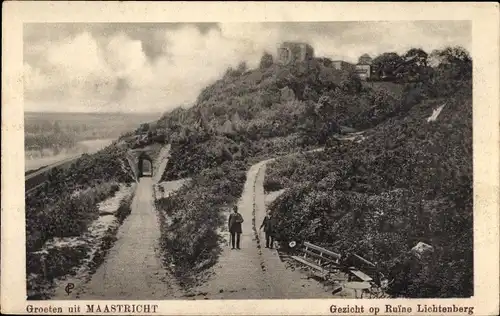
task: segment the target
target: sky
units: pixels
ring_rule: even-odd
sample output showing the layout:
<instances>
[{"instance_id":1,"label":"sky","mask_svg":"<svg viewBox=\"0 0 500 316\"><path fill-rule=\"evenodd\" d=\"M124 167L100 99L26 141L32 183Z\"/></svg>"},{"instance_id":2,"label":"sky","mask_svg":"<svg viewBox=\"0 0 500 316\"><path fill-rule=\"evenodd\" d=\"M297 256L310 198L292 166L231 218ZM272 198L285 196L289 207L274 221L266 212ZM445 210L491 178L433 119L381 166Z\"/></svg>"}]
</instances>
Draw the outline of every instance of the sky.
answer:
<instances>
[{"instance_id":1,"label":"sky","mask_svg":"<svg viewBox=\"0 0 500 316\"><path fill-rule=\"evenodd\" d=\"M266 51L274 55L280 42L287 41L305 41L313 46L316 56L355 62L362 54L367 53L374 57L383 52L403 53L412 47L421 48L428 52L448 46L459 45L471 52L471 21L392 21L388 22L348 22L226 23L55 23L25 24L23 35L24 87L25 111L80 112L165 112L180 106L188 107L195 101L201 89L221 77L228 67L235 66L244 60L251 69L257 66L262 54Z\"/></svg>"}]
</instances>

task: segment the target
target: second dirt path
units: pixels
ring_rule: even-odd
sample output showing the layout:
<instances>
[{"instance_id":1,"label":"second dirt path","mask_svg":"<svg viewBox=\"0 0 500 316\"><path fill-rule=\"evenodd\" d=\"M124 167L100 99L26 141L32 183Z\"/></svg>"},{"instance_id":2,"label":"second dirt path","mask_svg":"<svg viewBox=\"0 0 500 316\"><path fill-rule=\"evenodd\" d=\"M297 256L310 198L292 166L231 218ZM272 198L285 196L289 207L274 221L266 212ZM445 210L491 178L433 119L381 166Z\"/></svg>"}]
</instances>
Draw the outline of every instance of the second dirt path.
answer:
<instances>
[{"instance_id":1,"label":"second dirt path","mask_svg":"<svg viewBox=\"0 0 500 316\"><path fill-rule=\"evenodd\" d=\"M265 160L254 165L249 169L241 198L238 205L238 209L244 219L242 226L243 232L241 242L241 250L232 250L226 244L217 264L213 269L213 275L205 284L198 287L194 292L198 294L195 299L276 299L309 298L332 298L331 294L324 289L322 285L313 280L308 280L301 272L288 270L278 257L277 251L260 247L262 236L256 232L266 213L263 185L265 173L265 166L270 160Z\"/></svg>"}]
</instances>

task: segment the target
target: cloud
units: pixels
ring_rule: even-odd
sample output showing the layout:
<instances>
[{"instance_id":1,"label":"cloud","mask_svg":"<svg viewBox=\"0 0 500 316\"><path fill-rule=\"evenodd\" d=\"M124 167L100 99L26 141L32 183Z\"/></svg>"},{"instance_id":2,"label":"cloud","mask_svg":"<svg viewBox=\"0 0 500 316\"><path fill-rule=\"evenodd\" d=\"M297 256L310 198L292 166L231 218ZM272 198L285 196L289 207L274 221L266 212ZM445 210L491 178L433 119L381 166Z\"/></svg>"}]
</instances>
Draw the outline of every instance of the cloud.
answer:
<instances>
[{"instance_id":1,"label":"cloud","mask_svg":"<svg viewBox=\"0 0 500 316\"><path fill-rule=\"evenodd\" d=\"M256 67L264 51L275 53L277 46L281 41L294 40L309 42L315 49L315 55L355 62L360 55L367 53L374 56L383 52L394 51L401 53L412 47L420 47L427 51L450 45L460 45L471 50L471 22L455 21L426 21L410 22L395 22L270 23L190 24L45 24L25 26L24 38L25 106L26 110L55 111L150 111L161 112L194 102L200 90L221 76L227 68L245 60L250 67Z\"/></svg>"}]
</instances>

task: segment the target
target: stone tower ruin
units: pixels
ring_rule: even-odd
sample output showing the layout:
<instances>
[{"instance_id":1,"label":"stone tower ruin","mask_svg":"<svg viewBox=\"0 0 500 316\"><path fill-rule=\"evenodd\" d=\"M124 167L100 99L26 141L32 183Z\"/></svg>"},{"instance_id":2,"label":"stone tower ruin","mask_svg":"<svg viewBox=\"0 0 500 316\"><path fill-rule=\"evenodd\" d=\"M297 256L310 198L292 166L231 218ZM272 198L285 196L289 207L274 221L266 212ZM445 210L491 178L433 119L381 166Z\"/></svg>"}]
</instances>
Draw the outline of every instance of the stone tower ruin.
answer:
<instances>
[{"instance_id":1,"label":"stone tower ruin","mask_svg":"<svg viewBox=\"0 0 500 316\"><path fill-rule=\"evenodd\" d=\"M292 42L284 42L279 46L278 51L278 57L277 61L279 64L286 65L291 63L300 62L314 58L314 50L312 46L306 43Z\"/></svg>"}]
</instances>

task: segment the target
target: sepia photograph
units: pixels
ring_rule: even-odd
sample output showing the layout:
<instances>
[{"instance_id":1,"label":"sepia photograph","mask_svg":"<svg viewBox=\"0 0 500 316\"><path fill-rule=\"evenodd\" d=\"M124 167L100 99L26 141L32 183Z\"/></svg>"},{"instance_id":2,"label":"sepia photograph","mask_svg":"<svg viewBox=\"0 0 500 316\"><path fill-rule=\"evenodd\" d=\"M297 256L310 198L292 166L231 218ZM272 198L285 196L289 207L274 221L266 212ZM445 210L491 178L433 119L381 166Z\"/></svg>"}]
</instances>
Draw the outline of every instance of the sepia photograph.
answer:
<instances>
[{"instance_id":1,"label":"sepia photograph","mask_svg":"<svg viewBox=\"0 0 500 316\"><path fill-rule=\"evenodd\" d=\"M498 55L498 40L489 47L477 34L482 24L459 9L452 20L436 14L410 14L409 5L399 19L382 18L383 4L377 12L346 18L339 13L326 20L314 6L298 13L318 12L318 18L309 20L293 15L274 19L270 7L260 7L263 17L242 18L252 6L234 5L234 13L222 3L207 4L204 18L200 12L189 17L188 4L178 6L179 10L140 11L138 4L112 3L94 18L77 19L77 6L67 19L56 20L68 2L42 19L24 18L9 37L19 50L6 46L5 54L16 55L19 65L2 78L2 135L2 173L2 305L15 309L7 300L7 290L17 288L16 312L83 314L227 314L278 314L473 315L484 311L477 302L498 290L498 272L497 253L487 256L498 243L498 108L498 92L485 99L484 93L498 85L498 68L491 80L484 79L498 64L485 64L485 54ZM483 19L498 23L498 12ZM132 8L149 18L132 17Z\"/></svg>"},{"instance_id":2,"label":"sepia photograph","mask_svg":"<svg viewBox=\"0 0 500 316\"><path fill-rule=\"evenodd\" d=\"M249 23L104 23L24 24L24 43L26 258L28 299L254 299L399 297L412 298L452 298L473 296L472 91L471 23L467 21L397 21L387 22Z\"/></svg>"}]
</instances>

